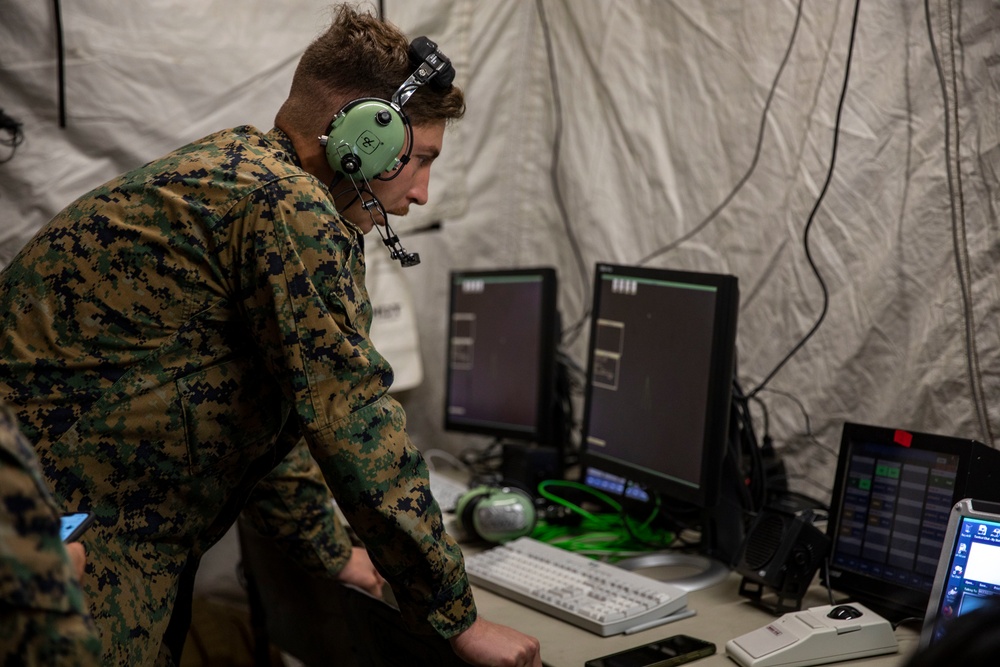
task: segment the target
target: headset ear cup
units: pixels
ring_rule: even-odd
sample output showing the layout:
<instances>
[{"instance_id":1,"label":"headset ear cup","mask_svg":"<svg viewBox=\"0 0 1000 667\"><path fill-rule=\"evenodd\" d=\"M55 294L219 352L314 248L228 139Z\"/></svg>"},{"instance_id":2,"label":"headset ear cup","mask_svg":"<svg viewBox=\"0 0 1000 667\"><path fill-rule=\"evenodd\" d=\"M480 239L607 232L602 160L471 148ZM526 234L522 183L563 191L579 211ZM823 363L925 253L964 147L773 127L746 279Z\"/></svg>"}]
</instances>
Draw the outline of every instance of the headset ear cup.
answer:
<instances>
[{"instance_id":1,"label":"headset ear cup","mask_svg":"<svg viewBox=\"0 0 1000 667\"><path fill-rule=\"evenodd\" d=\"M497 543L506 542L531 533L538 522L533 500L529 494L519 489L508 487L501 488L481 486L472 489L459 499L456 510L459 526L471 537Z\"/></svg>"},{"instance_id":2,"label":"headset ear cup","mask_svg":"<svg viewBox=\"0 0 1000 667\"><path fill-rule=\"evenodd\" d=\"M408 117L398 107L387 101L374 98L359 98L345 105L331 121L325 141L326 160L332 169L355 180L371 180L383 173L395 169L399 164L399 157L408 139L411 130Z\"/></svg>"}]
</instances>

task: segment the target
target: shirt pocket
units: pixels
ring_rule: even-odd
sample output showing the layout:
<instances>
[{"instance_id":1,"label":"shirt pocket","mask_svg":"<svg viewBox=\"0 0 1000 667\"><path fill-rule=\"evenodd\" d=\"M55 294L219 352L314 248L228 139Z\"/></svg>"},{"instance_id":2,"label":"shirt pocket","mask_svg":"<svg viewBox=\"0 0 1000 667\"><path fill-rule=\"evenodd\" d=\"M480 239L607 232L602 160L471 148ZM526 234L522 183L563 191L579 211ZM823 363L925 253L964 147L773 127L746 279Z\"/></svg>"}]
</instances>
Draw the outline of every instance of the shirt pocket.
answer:
<instances>
[{"instance_id":1,"label":"shirt pocket","mask_svg":"<svg viewBox=\"0 0 1000 667\"><path fill-rule=\"evenodd\" d=\"M200 472L214 468L234 459L254 460L272 445L289 412L288 404L283 398L278 386L260 365L250 358L240 357L213 364L176 380L187 444L189 464L192 472Z\"/></svg>"}]
</instances>

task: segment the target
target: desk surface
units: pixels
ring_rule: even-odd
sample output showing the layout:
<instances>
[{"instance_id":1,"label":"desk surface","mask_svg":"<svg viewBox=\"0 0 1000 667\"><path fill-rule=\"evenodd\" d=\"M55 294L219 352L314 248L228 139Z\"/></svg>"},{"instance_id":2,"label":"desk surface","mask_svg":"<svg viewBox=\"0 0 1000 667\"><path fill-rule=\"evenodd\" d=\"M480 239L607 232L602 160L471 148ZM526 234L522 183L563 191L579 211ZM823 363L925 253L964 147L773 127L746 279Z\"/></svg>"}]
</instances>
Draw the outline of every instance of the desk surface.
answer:
<instances>
[{"instance_id":1,"label":"desk surface","mask_svg":"<svg viewBox=\"0 0 1000 667\"><path fill-rule=\"evenodd\" d=\"M775 616L755 606L739 594L740 575L731 572L729 578L709 588L688 593L688 607L697 611L695 616L630 635L621 634L603 638L480 588L475 588L475 596L480 613L489 620L510 626L540 639L544 664L554 667L582 667L586 660L647 643L675 634L686 634L713 642L718 646L715 655L696 661L699 667L725 666L732 667L737 664L726 656L725 644L728 640L761 627L774 620ZM917 645L918 633L914 628L903 626L894 632L900 644L900 653L850 661L851 667L896 667L902 664ZM803 601L803 608L829 604L825 588L814 584Z\"/></svg>"}]
</instances>

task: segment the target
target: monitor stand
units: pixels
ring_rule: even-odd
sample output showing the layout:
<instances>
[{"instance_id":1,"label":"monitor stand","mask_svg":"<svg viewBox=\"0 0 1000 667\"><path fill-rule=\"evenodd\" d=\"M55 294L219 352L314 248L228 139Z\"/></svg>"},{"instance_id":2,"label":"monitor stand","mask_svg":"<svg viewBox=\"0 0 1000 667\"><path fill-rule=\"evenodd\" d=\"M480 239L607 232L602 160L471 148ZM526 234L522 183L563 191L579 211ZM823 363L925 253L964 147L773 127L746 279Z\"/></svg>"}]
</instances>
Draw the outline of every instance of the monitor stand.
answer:
<instances>
[{"instance_id":1,"label":"monitor stand","mask_svg":"<svg viewBox=\"0 0 1000 667\"><path fill-rule=\"evenodd\" d=\"M702 555L686 554L667 551L661 551L628 558L615 562L616 566L632 571L642 570L641 574L655 580L667 582L687 591L701 590L712 586L726 579L730 573L730 568L720 561Z\"/></svg>"}]
</instances>

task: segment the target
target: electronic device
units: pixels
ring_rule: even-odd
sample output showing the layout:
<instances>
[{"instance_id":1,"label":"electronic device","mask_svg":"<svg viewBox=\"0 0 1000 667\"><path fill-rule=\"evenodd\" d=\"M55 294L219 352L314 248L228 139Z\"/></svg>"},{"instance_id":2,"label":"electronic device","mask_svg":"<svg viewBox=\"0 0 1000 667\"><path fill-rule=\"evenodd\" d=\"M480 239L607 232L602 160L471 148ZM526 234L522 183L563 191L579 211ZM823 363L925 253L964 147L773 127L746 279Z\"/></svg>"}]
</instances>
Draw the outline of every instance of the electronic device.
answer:
<instances>
[{"instance_id":1,"label":"electronic device","mask_svg":"<svg viewBox=\"0 0 1000 667\"><path fill-rule=\"evenodd\" d=\"M850 605L829 605L809 608L808 610L787 613L768 625L728 641L726 645L726 655L745 667L793 667L822 664L896 652L900 649L890 622L862 604Z\"/></svg>"},{"instance_id":2,"label":"electronic device","mask_svg":"<svg viewBox=\"0 0 1000 667\"><path fill-rule=\"evenodd\" d=\"M478 539L496 543L503 543L530 534L536 526L537 518L533 498L526 492L513 486L500 486L480 485L471 489L460 497L456 506L457 527L467 539Z\"/></svg>"},{"instance_id":3,"label":"electronic device","mask_svg":"<svg viewBox=\"0 0 1000 667\"><path fill-rule=\"evenodd\" d=\"M951 511L944 540L944 547L939 560L924 619L918 650L925 649L947 634L949 624L953 619L990 603L1000 602L1000 516L1000 503L965 498L955 504Z\"/></svg>"},{"instance_id":4,"label":"electronic device","mask_svg":"<svg viewBox=\"0 0 1000 667\"><path fill-rule=\"evenodd\" d=\"M910 617L924 617L953 505L963 498L971 497L989 501L1000 501L1000 452L974 440L847 422L843 428L827 531L831 541L829 576L822 570L824 582L895 622Z\"/></svg>"},{"instance_id":5,"label":"electronic device","mask_svg":"<svg viewBox=\"0 0 1000 667\"><path fill-rule=\"evenodd\" d=\"M707 641L678 633L667 638L591 660L586 661L585 667L675 667L716 653L716 644Z\"/></svg>"},{"instance_id":6,"label":"electronic device","mask_svg":"<svg viewBox=\"0 0 1000 667\"><path fill-rule=\"evenodd\" d=\"M82 512L63 514L60 518L60 537L62 541L66 543L76 541L91 524L95 517L90 513Z\"/></svg>"},{"instance_id":7,"label":"electronic device","mask_svg":"<svg viewBox=\"0 0 1000 667\"><path fill-rule=\"evenodd\" d=\"M804 596L829 550L829 537L814 524L815 516L811 509L793 511L779 507L765 507L755 518L748 531L735 569L743 576L738 593L776 614L799 610ZM764 595L773 591L774 599Z\"/></svg>"},{"instance_id":8,"label":"electronic device","mask_svg":"<svg viewBox=\"0 0 1000 667\"><path fill-rule=\"evenodd\" d=\"M671 515L689 511L702 530L702 551L728 564L734 559L744 536L740 503L732 494L741 492L742 480L733 472L726 485L723 471L728 448L738 304L738 284L735 276L643 267L598 264L595 271L581 452L585 483L604 492L644 501L655 493Z\"/></svg>"},{"instance_id":9,"label":"electronic device","mask_svg":"<svg viewBox=\"0 0 1000 667\"><path fill-rule=\"evenodd\" d=\"M409 45L409 59L417 67L388 100L370 97L352 100L339 110L331 121L326 134L318 138L324 148L327 161L338 177L345 176L353 187L353 193L361 202L390 252L390 256L406 268L420 263L419 255L405 250L389 225L385 210L369 186L370 179L391 180L409 160L412 147L412 125L402 107L419 87L426 84L438 90L447 90L452 84L455 73L450 60L440 51L435 43L426 37L418 37ZM375 220L375 214L381 216L384 233Z\"/></svg>"},{"instance_id":10,"label":"electronic device","mask_svg":"<svg viewBox=\"0 0 1000 667\"><path fill-rule=\"evenodd\" d=\"M562 448L556 427L555 356L559 333L557 306L557 276L552 267L509 269L457 270L450 273L449 317L446 368L445 430L473 433Z\"/></svg>"},{"instance_id":11,"label":"electronic device","mask_svg":"<svg viewBox=\"0 0 1000 667\"><path fill-rule=\"evenodd\" d=\"M472 583L601 636L608 636L639 628L651 627L690 616L693 612L686 609L687 596L683 589L545 543L529 537L520 538L465 557L465 564L469 579Z\"/></svg>"}]
</instances>

